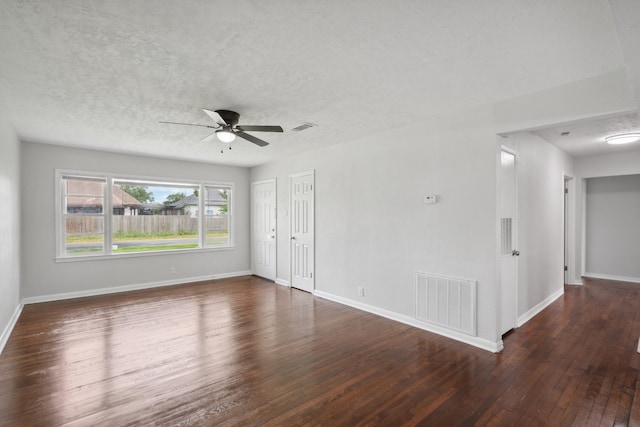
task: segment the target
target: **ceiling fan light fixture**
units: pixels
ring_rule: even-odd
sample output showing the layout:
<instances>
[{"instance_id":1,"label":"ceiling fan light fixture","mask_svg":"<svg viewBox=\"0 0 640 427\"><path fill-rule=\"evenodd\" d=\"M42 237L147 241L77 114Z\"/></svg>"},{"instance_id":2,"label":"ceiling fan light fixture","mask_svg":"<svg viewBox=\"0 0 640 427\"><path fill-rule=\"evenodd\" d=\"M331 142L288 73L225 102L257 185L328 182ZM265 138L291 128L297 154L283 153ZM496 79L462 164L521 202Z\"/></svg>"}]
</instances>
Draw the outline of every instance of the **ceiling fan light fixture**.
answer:
<instances>
[{"instance_id":1,"label":"ceiling fan light fixture","mask_svg":"<svg viewBox=\"0 0 640 427\"><path fill-rule=\"evenodd\" d=\"M613 135L605 137L605 140L608 144L617 145L633 143L639 141L640 141L640 133L627 133L621 134Z\"/></svg>"},{"instance_id":2,"label":"ceiling fan light fixture","mask_svg":"<svg viewBox=\"0 0 640 427\"><path fill-rule=\"evenodd\" d=\"M247 141L260 147L268 146L269 143L246 132L272 132L281 133L285 130L280 126L270 125L238 125L238 121L240 115L236 112L228 110L214 110L202 109L217 125L209 125L189 123L159 121L163 123L191 126L198 126L213 129L217 129L212 133L201 140L209 140L215 135L221 143L229 144L235 140L237 136Z\"/></svg>"},{"instance_id":3,"label":"ceiling fan light fixture","mask_svg":"<svg viewBox=\"0 0 640 427\"><path fill-rule=\"evenodd\" d=\"M215 133L217 137L221 142L226 143L230 143L235 140L236 136L231 130L227 129L220 129L222 130L217 130Z\"/></svg>"}]
</instances>

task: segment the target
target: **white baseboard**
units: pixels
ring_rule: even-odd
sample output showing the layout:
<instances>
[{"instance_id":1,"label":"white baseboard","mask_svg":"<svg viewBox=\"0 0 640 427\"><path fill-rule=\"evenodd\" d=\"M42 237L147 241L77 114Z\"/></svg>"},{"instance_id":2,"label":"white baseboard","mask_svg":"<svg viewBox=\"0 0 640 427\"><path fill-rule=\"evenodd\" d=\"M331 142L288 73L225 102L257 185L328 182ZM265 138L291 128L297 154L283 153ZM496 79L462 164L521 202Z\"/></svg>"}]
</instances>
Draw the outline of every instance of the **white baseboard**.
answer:
<instances>
[{"instance_id":1,"label":"white baseboard","mask_svg":"<svg viewBox=\"0 0 640 427\"><path fill-rule=\"evenodd\" d=\"M552 303L564 294L564 287L563 287L542 301L522 315L518 317L517 322L517 327L520 327L530 320Z\"/></svg>"},{"instance_id":2,"label":"white baseboard","mask_svg":"<svg viewBox=\"0 0 640 427\"><path fill-rule=\"evenodd\" d=\"M242 271L238 272L224 273L215 275L175 279L166 281L152 282L113 287L63 293L24 298L22 301L23 304L29 304L69 299L76 298L109 294L137 290L154 288L203 281L251 275L251 271Z\"/></svg>"},{"instance_id":3,"label":"white baseboard","mask_svg":"<svg viewBox=\"0 0 640 427\"><path fill-rule=\"evenodd\" d=\"M19 318L21 313L24 306L24 303L19 303L11 317L8 323L0 336L0 354L1 354Z\"/></svg>"},{"instance_id":4,"label":"white baseboard","mask_svg":"<svg viewBox=\"0 0 640 427\"><path fill-rule=\"evenodd\" d=\"M577 277L573 276L568 278L568 282L566 284L570 285L574 285L579 286L583 285L582 280L581 282L581 277Z\"/></svg>"},{"instance_id":5,"label":"white baseboard","mask_svg":"<svg viewBox=\"0 0 640 427\"><path fill-rule=\"evenodd\" d=\"M283 279L277 278L276 277L275 282L276 284L284 286L290 287L290 285L289 281Z\"/></svg>"},{"instance_id":6,"label":"white baseboard","mask_svg":"<svg viewBox=\"0 0 640 427\"><path fill-rule=\"evenodd\" d=\"M230 278L253 275L251 271L247 270L248 271L243 271L224 273L216 274L211 276L210 275L211 279L204 279L207 280L214 280L228 278ZM190 283L185 281L183 278L183 283ZM189 280L194 281L199 281L197 280L193 280L189 279Z\"/></svg>"},{"instance_id":7,"label":"white baseboard","mask_svg":"<svg viewBox=\"0 0 640 427\"><path fill-rule=\"evenodd\" d=\"M377 315L411 326L431 332L495 353L502 351L503 347L502 339L496 343L480 338L471 336L453 331L423 322L411 317L362 303L346 298L334 295L323 291L316 290L312 293L319 297Z\"/></svg>"},{"instance_id":8,"label":"white baseboard","mask_svg":"<svg viewBox=\"0 0 640 427\"><path fill-rule=\"evenodd\" d=\"M640 283L640 278L604 274L586 272L582 275L585 277L593 278L610 280L628 282L636 283Z\"/></svg>"}]
</instances>

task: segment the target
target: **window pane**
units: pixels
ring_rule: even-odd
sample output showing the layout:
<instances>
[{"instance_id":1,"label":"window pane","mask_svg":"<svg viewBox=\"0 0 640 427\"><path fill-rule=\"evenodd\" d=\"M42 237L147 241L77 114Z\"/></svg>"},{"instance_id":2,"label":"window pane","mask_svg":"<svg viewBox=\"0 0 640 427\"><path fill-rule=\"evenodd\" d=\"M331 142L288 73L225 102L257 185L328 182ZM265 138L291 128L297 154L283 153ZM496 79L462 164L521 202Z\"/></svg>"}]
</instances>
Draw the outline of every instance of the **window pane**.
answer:
<instances>
[{"instance_id":1,"label":"window pane","mask_svg":"<svg viewBox=\"0 0 640 427\"><path fill-rule=\"evenodd\" d=\"M86 253L104 252L104 189L107 181L103 178L65 176L62 181L63 187L63 201L64 239L64 253L79 255Z\"/></svg>"},{"instance_id":2,"label":"window pane","mask_svg":"<svg viewBox=\"0 0 640 427\"><path fill-rule=\"evenodd\" d=\"M65 229L65 244L66 252L72 254L78 254L104 251L104 217L100 216L80 215L66 215L65 220L66 224Z\"/></svg>"},{"instance_id":3,"label":"window pane","mask_svg":"<svg viewBox=\"0 0 640 427\"><path fill-rule=\"evenodd\" d=\"M206 246L230 246L230 232L229 234L230 221L231 191L229 187L219 187L207 186L205 189L205 215L204 219L206 234Z\"/></svg>"},{"instance_id":4,"label":"window pane","mask_svg":"<svg viewBox=\"0 0 640 427\"><path fill-rule=\"evenodd\" d=\"M177 186L164 185L150 181L144 182L130 182L115 180L113 185L112 246L112 253L122 253L187 249L199 247L198 212L198 203L197 187L193 185L189 187L182 185Z\"/></svg>"},{"instance_id":5,"label":"window pane","mask_svg":"<svg viewBox=\"0 0 640 427\"><path fill-rule=\"evenodd\" d=\"M100 181L89 179L85 179L68 177L63 180L65 193L64 204L64 213L91 214L102 213L104 205L104 187L106 183L104 180Z\"/></svg>"}]
</instances>

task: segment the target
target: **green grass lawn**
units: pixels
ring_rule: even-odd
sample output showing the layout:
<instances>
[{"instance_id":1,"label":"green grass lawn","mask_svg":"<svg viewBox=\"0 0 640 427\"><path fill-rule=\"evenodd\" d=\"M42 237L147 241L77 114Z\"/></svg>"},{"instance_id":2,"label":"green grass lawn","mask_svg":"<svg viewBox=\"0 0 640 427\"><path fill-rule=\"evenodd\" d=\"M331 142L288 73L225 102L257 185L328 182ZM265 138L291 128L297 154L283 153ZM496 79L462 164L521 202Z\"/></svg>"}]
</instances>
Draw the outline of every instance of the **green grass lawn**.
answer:
<instances>
[{"instance_id":1,"label":"green grass lawn","mask_svg":"<svg viewBox=\"0 0 640 427\"><path fill-rule=\"evenodd\" d=\"M133 232L131 233L115 233L112 238L114 243L125 241L140 240L159 240L187 238L192 237L197 238L198 234L194 232L188 232L172 233L168 232L152 233L147 233ZM102 234L92 235L86 234L88 235L76 235L66 236L66 244L76 244L102 242L104 238ZM224 231L207 231L207 238L219 238L224 239L228 238L228 232Z\"/></svg>"},{"instance_id":2,"label":"green grass lawn","mask_svg":"<svg viewBox=\"0 0 640 427\"><path fill-rule=\"evenodd\" d=\"M120 248L112 250L112 253L142 252L146 251L169 250L175 250L193 248L197 248L199 244L196 243L192 244L179 244L173 245L151 246L140 246L128 247Z\"/></svg>"},{"instance_id":3,"label":"green grass lawn","mask_svg":"<svg viewBox=\"0 0 640 427\"><path fill-rule=\"evenodd\" d=\"M198 234L188 233L177 234L161 233L154 234L150 233L130 233L126 235L120 234L114 234L112 242L116 247L119 243L126 242L139 241L137 246L123 247L119 247L112 249L111 254L123 253L157 251L188 249L197 248L199 243L195 242L155 245L148 244L156 240L164 240L197 238ZM77 236L67 236L67 244L80 244L103 243L103 235L79 235ZM228 238L228 232L212 232L207 232L207 240L212 239L219 239L222 241L216 242L208 242L206 246L211 246L224 244ZM68 253L83 253L102 252L102 248L84 248L80 249L69 249Z\"/></svg>"}]
</instances>

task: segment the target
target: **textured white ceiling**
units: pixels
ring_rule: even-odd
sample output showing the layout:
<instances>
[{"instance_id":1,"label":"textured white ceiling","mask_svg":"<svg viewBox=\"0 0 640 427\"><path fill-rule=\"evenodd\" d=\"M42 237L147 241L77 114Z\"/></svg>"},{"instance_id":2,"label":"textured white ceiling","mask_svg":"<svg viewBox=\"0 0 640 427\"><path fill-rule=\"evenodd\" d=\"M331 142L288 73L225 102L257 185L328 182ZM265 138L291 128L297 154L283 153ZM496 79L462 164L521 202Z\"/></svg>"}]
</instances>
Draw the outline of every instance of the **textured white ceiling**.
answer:
<instances>
[{"instance_id":1,"label":"textured white ceiling","mask_svg":"<svg viewBox=\"0 0 640 427\"><path fill-rule=\"evenodd\" d=\"M636 112L612 117L607 117L556 126L538 130L533 132L555 146L575 157L589 156L609 153L609 154L625 152L640 151L640 142L626 145L610 145L605 143L605 137L612 135L628 132L640 133L640 118ZM561 135L568 131L569 135Z\"/></svg>"},{"instance_id":2,"label":"textured white ceiling","mask_svg":"<svg viewBox=\"0 0 640 427\"><path fill-rule=\"evenodd\" d=\"M250 166L331 144L342 143L430 117L550 88L622 68L625 64L610 5L607 0L497 0L481 1L419 0L303 1L295 0L215 2L202 0L154 1L0 0L0 89L20 138L27 140L229 164ZM283 125L285 134L255 134L272 143L263 149L239 139L232 151L221 154L218 144L199 142L208 129L158 124L159 120L209 124L201 108L237 110L241 115L240 124ZM307 121L318 126L298 133L289 130Z\"/></svg>"}]
</instances>

